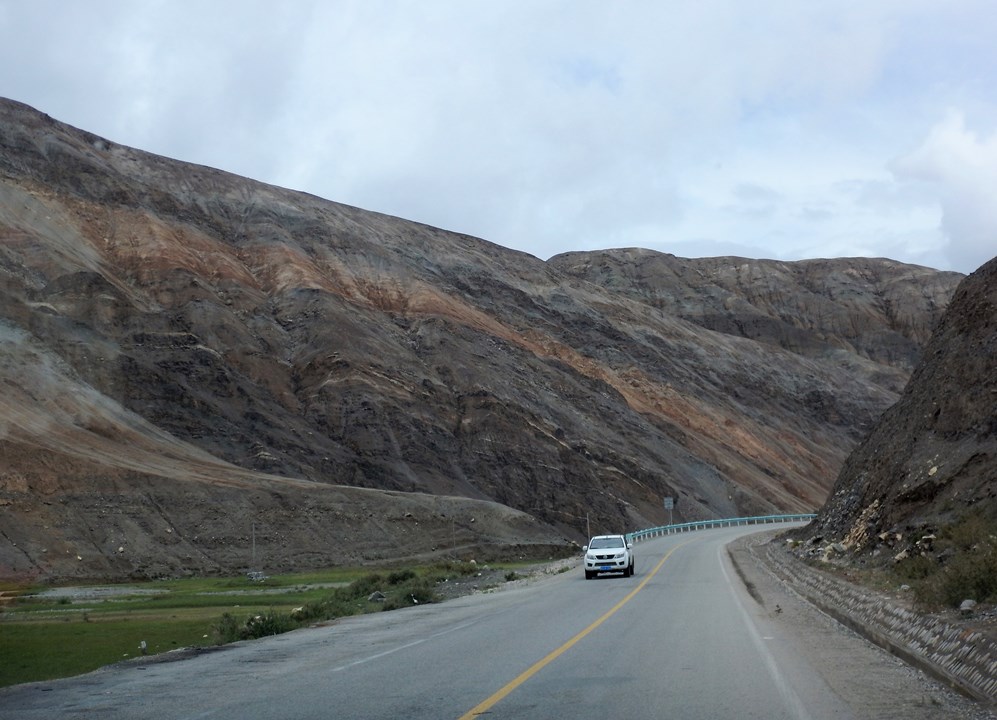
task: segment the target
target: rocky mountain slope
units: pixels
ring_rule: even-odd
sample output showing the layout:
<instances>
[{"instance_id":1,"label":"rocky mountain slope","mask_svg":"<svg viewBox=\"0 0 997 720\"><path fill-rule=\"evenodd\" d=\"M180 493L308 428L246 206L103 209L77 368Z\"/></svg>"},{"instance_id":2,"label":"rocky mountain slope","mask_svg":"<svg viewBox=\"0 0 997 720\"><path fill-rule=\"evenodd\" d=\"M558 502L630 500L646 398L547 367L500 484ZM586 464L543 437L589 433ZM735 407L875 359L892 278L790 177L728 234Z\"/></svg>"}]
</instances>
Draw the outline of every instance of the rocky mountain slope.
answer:
<instances>
[{"instance_id":1,"label":"rocky mountain slope","mask_svg":"<svg viewBox=\"0 0 997 720\"><path fill-rule=\"evenodd\" d=\"M974 510L997 521L997 257L963 280L928 344L923 357L899 401L884 414L872 432L848 458L841 471L831 495L808 534L822 535L826 540L843 539L853 550L869 550L883 544L879 535L902 536L901 546L919 540L924 533L955 522Z\"/></svg>"},{"instance_id":2,"label":"rocky mountain slope","mask_svg":"<svg viewBox=\"0 0 997 720\"><path fill-rule=\"evenodd\" d=\"M513 545L545 551L591 532L628 530L663 523L662 496L678 498L676 520L814 509L824 500L843 460L897 397L962 276L884 260L852 259L783 263L732 258L688 260L637 249L568 254L545 261L480 240L133 150L70 127L16 102L0 101L0 451L0 575L115 576L222 570L248 565L251 526L271 566L312 566Z\"/></svg>"}]
</instances>

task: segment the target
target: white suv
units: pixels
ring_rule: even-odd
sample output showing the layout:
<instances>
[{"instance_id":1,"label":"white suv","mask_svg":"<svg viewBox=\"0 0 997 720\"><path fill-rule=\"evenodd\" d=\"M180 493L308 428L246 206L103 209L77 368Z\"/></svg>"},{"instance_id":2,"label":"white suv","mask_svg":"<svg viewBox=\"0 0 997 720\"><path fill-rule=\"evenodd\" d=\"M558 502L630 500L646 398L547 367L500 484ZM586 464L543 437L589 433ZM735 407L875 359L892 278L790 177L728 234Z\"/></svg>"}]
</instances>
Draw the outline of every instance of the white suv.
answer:
<instances>
[{"instance_id":1,"label":"white suv","mask_svg":"<svg viewBox=\"0 0 997 720\"><path fill-rule=\"evenodd\" d=\"M585 579L591 579L599 573L608 572L621 572L625 577L634 575L634 556L632 550L632 544L622 535L601 535L593 537L583 549L585 553L584 563Z\"/></svg>"}]
</instances>

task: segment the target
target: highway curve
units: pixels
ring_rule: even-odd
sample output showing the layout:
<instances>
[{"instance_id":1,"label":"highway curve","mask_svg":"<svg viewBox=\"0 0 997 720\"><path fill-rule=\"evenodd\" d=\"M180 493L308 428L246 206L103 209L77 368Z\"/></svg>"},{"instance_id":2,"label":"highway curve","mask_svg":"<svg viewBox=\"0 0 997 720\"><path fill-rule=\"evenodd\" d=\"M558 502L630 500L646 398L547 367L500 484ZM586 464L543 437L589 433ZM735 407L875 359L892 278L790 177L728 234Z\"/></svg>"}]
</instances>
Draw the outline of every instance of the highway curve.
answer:
<instances>
[{"instance_id":1,"label":"highway curve","mask_svg":"<svg viewBox=\"0 0 997 720\"><path fill-rule=\"evenodd\" d=\"M637 544L637 571L634 577L611 576L585 581L581 569L442 603L352 618L259 641L239 643L177 661L128 662L77 678L19 686L0 691L0 717L28 720L59 718L225 720L405 718L409 719L472 718L680 718L685 720L728 718L819 720L827 718L965 718L965 706L894 660L810 610L760 573L755 579L770 596L762 599L754 582L750 595L724 548L734 538L760 530L754 527L696 532ZM835 668L862 662L868 667L857 680ZM865 685L864 677L878 674L875 684ZM910 688L924 689L920 700Z\"/></svg>"}]
</instances>

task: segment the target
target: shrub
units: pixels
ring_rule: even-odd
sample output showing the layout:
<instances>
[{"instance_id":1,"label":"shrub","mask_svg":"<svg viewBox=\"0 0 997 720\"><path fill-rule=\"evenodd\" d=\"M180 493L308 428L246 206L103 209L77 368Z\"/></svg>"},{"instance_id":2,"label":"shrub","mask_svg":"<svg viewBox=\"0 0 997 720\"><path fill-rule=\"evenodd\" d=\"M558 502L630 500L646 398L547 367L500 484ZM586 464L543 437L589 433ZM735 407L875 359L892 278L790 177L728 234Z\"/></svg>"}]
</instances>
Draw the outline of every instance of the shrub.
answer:
<instances>
[{"instance_id":1,"label":"shrub","mask_svg":"<svg viewBox=\"0 0 997 720\"><path fill-rule=\"evenodd\" d=\"M958 607L964 599L972 599L978 602L997 602L997 524L977 512L939 531L937 541L938 561L927 558L914 557L899 563L896 568L897 575L914 581L915 600L921 605L930 608L946 606Z\"/></svg>"},{"instance_id":2,"label":"shrub","mask_svg":"<svg viewBox=\"0 0 997 720\"><path fill-rule=\"evenodd\" d=\"M384 579L380 574L374 573L360 578L352 583L346 588L342 589L346 593L340 593L352 598L365 598L375 591L381 590L385 583Z\"/></svg>"},{"instance_id":3,"label":"shrub","mask_svg":"<svg viewBox=\"0 0 997 720\"><path fill-rule=\"evenodd\" d=\"M306 603L289 614L271 610L266 613L249 617L245 623L241 623L229 613L225 613L213 627L215 642L219 644L283 633L307 623L380 610L390 610L434 602L438 599L433 588L433 582L410 569L394 571L386 578L375 572L358 579L346 587L336 588L323 600ZM377 590L386 594L384 603L368 603L367 598Z\"/></svg>"},{"instance_id":4,"label":"shrub","mask_svg":"<svg viewBox=\"0 0 997 720\"><path fill-rule=\"evenodd\" d=\"M213 634L216 644L223 644L245 639L257 638L284 633L297 628L300 624L293 618L287 614L270 610L265 613L248 617L244 623L240 623L232 614L225 612L213 627Z\"/></svg>"},{"instance_id":5,"label":"shrub","mask_svg":"<svg viewBox=\"0 0 997 720\"><path fill-rule=\"evenodd\" d=\"M396 571L389 574L387 579L388 585L397 585L413 579L417 577L415 571L408 569L403 569L405 570Z\"/></svg>"},{"instance_id":6,"label":"shrub","mask_svg":"<svg viewBox=\"0 0 997 720\"><path fill-rule=\"evenodd\" d=\"M433 603L437 598L435 592L426 579L418 579L392 591L380 608L386 611L415 605Z\"/></svg>"},{"instance_id":7,"label":"shrub","mask_svg":"<svg viewBox=\"0 0 997 720\"><path fill-rule=\"evenodd\" d=\"M958 550L970 550L982 543L992 544L994 539L992 536L997 532L997 524L987 520L981 513L973 513L966 516L956 523L942 530L940 534L943 540Z\"/></svg>"},{"instance_id":8,"label":"shrub","mask_svg":"<svg viewBox=\"0 0 997 720\"><path fill-rule=\"evenodd\" d=\"M241 625L234 616L227 612L221 616L217 623L213 626L212 631L215 643L219 645L234 642L241 639L240 629Z\"/></svg>"},{"instance_id":9,"label":"shrub","mask_svg":"<svg viewBox=\"0 0 997 720\"><path fill-rule=\"evenodd\" d=\"M439 563L433 567L433 573L443 577L450 576L464 576L471 575L478 572L479 568L477 564L473 562L451 561L447 562Z\"/></svg>"},{"instance_id":10,"label":"shrub","mask_svg":"<svg viewBox=\"0 0 997 720\"><path fill-rule=\"evenodd\" d=\"M292 617L300 623L304 623L315 620L327 619L328 607L328 600L323 601L309 602L292 612Z\"/></svg>"},{"instance_id":11,"label":"shrub","mask_svg":"<svg viewBox=\"0 0 997 720\"><path fill-rule=\"evenodd\" d=\"M412 584L408 589L408 597L415 603L424 604L436 601L437 597L433 588L424 579Z\"/></svg>"},{"instance_id":12,"label":"shrub","mask_svg":"<svg viewBox=\"0 0 997 720\"><path fill-rule=\"evenodd\" d=\"M938 570L938 565L935 560L927 556L920 555L916 555L904 559L895 566L894 571L899 578L910 581L917 580L923 580Z\"/></svg>"},{"instance_id":13,"label":"shrub","mask_svg":"<svg viewBox=\"0 0 997 720\"><path fill-rule=\"evenodd\" d=\"M285 633L298 627L298 623L286 613L280 613L273 610L269 610L261 615L252 616L247 621L243 632L245 638L258 638Z\"/></svg>"},{"instance_id":14,"label":"shrub","mask_svg":"<svg viewBox=\"0 0 997 720\"><path fill-rule=\"evenodd\" d=\"M958 607L964 599L972 599L978 602L997 602L997 547L989 546L981 549L966 551L954 557L942 568L915 587L915 597L921 604L931 607L943 606Z\"/></svg>"}]
</instances>

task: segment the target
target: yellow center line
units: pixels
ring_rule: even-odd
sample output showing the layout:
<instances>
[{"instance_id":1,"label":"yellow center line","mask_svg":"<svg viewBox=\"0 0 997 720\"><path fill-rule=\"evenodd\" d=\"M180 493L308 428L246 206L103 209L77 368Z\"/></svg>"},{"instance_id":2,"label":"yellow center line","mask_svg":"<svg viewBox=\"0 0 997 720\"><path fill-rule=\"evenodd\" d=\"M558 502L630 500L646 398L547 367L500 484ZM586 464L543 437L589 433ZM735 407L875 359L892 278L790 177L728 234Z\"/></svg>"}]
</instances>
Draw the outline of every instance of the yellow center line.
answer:
<instances>
[{"instance_id":1,"label":"yellow center line","mask_svg":"<svg viewBox=\"0 0 997 720\"><path fill-rule=\"evenodd\" d=\"M492 695L461 716L458 720L470 720L486 712L546 666L559 657L594 630L619 610L637 594L653 578L675 550L692 541L686 540L668 551L654 568L639 585L609 610L590 625L559 647L537 662Z\"/></svg>"}]
</instances>

